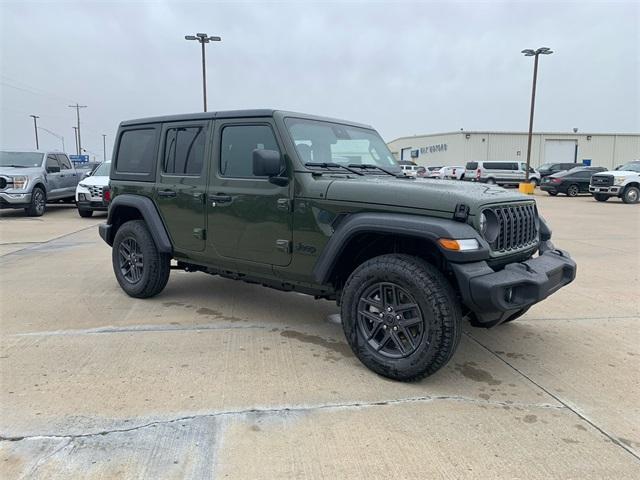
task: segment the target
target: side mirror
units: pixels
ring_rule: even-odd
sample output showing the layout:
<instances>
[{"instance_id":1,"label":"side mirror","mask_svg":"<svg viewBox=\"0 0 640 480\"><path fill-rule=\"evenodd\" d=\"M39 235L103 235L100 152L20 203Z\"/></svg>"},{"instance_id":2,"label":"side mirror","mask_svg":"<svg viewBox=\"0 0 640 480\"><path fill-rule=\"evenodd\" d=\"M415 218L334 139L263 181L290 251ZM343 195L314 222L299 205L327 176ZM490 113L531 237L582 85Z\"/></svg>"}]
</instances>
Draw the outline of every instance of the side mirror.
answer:
<instances>
[{"instance_id":1,"label":"side mirror","mask_svg":"<svg viewBox=\"0 0 640 480\"><path fill-rule=\"evenodd\" d=\"M46 168L47 173L59 173L60 171L60 167L56 166L50 166Z\"/></svg>"},{"instance_id":2,"label":"side mirror","mask_svg":"<svg viewBox=\"0 0 640 480\"><path fill-rule=\"evenodd\" d=\"M253 175L263 177L274 177L280 175L282 168L282 158L280 153L274 150L260 149L256 149L252 151L253 169Z\"/></svg>"},{"instance_id":3,"label":"side mirror","mask_svg":"<svg viewBox=\"0 0 640 480\"><path fill-rule=\"evenodd\" d=\"M85 172L83 176L83 179L91 176L91 171L87 171L89 172Z\"/></svg>"},{"instance_id":4,"label":"side mirror","mask_svg":"<svg viewBox=\"0 0 640 480\"><path fill-rule=\"evenodd\" d=\"M617 170L615 171L619 170L622 166L623 165L620 165L616 166L614 170Z\"/></svg>"}]
</instances>

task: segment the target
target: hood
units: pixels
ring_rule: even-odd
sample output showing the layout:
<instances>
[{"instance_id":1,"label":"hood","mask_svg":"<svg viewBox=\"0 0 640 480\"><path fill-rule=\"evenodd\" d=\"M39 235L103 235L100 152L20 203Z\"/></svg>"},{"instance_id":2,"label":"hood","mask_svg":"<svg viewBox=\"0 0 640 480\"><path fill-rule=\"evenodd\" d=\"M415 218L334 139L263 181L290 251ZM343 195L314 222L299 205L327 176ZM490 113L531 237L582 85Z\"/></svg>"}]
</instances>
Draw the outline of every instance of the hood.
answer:
<instances>
[{"instance_id":1,"label":"hood","mask_svg":"<svg viewBox=\"0 0 640 480\"><path fill-rule=\"evenodd\" d=\"M100 186L107 186L109 183L109 176L90 176L80 180L79 184L90 186L94 186L92 185Z\"/></svg>"},{"instance_id":2,"label":"hood","mask_svg":"<svg viewBox=\"0 0 640 480\"><path fill-rule=\"evenodd\" d=\"M362 176L364 177L346 178L333 181L328 188L326 198L331 200L423 209L450 213L454 212L456 205L462 203L469 205L472 215L479 206L530 200L532 198L497 186L458 181L419 179L411 180L399 178L376 176Z\"/></svg>"},{"instance_id":3,"label":"hood","mask_svg":"<svg viewBox=\"0 0 640 480\"><path fill-rule=\"evenodd\" d=\"M42 167L29 167L25 168L7 167L0 167L0 175L7 175L12 176L21 175L30 176L37 175L42 173Z\"/></svg>"},{"instance_id":4,"label":"hood","mask_svg":"<svg viewBox=\"0 0 640 480\"><path fill-rule=\"evenodd\" d=\"M635 171L629 170L610 170L612 171L599 172L593 175L596 176L611 176L615 178L618 177L636 176L640 176L640 173Z\"/></svg>"}]
</instances>

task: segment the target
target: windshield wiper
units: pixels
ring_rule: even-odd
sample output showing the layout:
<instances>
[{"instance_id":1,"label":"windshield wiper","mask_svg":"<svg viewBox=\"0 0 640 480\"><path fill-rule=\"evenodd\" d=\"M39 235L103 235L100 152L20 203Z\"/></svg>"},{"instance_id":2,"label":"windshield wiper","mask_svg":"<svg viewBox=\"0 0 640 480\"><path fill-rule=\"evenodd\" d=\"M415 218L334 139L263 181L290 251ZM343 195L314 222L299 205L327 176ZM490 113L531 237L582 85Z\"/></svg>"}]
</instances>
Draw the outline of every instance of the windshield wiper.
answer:
<instances>
[{"instance_id":1,"label":"windshield wiper","mask_svg":"<svg viewBox=\"0 0 640 480\"><path fill-rule=\"evenodd\" d=\"M10 164L12 165L1 165L1 167L5 167L22 168L28 168L27 166L21 165L14 165Z\"/></svg>"},{"instance_id":2,"label":"windshield wiper","mask_svg":"<svg viewBox=\"0 0 640 480\"><path fill-rule=\"evenodd\" d=\"M309 162L304 164L306 167L317 168L339 168L344 169L350 172L360 176L365 175L358 171L351 168L350 169L351 165L347 167L348 166L341 165L337 163L323 162Z\"/></svg>"},{"instance_id":3,"label":"windshield wiper","mask_svg":"<svg viewBox=\"0 0 640 480\"><path fill-rule=\"evenodd\" d=\"M360 168L364 170L370 169L371 170L379 170L386 174L393 176L397 178L414 178L405 175L402 173L398 174L373 164L349 164L349 168Z\"/></svg>"}]
</instances>

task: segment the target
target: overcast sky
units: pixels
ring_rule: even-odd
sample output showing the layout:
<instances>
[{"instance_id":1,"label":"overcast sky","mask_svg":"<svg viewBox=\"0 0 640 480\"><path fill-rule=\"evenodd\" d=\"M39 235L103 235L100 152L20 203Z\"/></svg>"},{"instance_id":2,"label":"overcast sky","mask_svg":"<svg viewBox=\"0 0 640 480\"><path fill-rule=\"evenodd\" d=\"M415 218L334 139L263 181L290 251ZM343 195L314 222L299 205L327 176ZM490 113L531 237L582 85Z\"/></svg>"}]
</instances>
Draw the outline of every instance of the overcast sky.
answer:
<instances>
[{"instance_id":1,"label":"overcast sky","mask_svg":"<svg viewBox=\"0 0 640 480\"><path fill-rule=\"evenodd\" d=\"M34 148L32 113L40 116L39 125L65 137L67 151L74 153L75 110L66 106L76 102L89 106L81 111L82 146L102 157L102 133L107 134L108 157L117 126L121 120L154 115L200 111L202 104L200 52L198 43L184 40L184 35L200 32L222 36L222 42L207 46L209 109L278 108L342 118L375 125L387 142L399 136L460 130L527 130L533 62L520 54L521 49L549 46L556 52L540 60L535 130L551 131L640 132L640 11L639 2L457 2L158 2L30 2L1 2L0 148ZM41 148L61 148L59 139L40 130Z\"/></svg>"}]
</instances>

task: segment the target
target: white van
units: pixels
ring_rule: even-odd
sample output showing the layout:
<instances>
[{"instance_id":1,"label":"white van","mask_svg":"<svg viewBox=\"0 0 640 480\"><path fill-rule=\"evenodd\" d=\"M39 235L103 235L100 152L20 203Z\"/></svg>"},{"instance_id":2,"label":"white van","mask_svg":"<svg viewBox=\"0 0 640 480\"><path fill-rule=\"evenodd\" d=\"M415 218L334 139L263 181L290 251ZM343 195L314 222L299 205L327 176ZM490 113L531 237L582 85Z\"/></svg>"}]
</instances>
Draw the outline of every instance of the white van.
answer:
<instances>
[{"instance_id":1,"label":"white van","mask_svg":"<svg viewBox=\"0 0 640 480\"><path fill-rule=\"evenodd\" d=\"M493 184L506 185L517 185L525 180L526 162L500 161L479 161L477 162L468 162L465 169L464 180L469 181ZM540 185L540 174L534 169L530 167L529 174L529 181L536 185Z\"/></svg>"}]
</instances>

